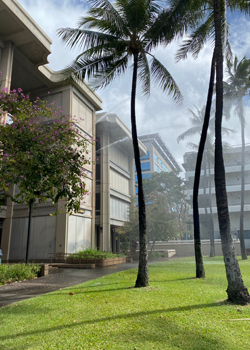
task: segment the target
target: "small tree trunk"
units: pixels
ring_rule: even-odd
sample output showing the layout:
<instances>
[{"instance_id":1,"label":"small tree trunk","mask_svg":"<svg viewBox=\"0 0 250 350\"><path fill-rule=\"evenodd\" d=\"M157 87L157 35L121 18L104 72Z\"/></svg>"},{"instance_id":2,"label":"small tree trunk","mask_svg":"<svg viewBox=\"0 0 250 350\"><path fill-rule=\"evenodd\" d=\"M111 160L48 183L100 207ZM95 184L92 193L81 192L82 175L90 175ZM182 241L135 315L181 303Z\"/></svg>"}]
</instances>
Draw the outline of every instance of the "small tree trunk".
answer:
<instances>
[{"instance_id":1,"label":"small tree trunk","mask_svg":"<svg viewBox=\"0 0 250 350\"><path fill-rule=\"evenodd\" d=\"M134 62L132 83L131 102L131 120L132 134L134 153L136 167L138 180L138 196L139 218L139 260L138 273L136 282L135 287L144 287L148 286L148 258L147 247L146 224L146 217L145 202L143 190L142 177L141 168L139 147L138 142L136 124L135 104L136 92L137 74L138 64L138 52L134 52Z\"/></svg>"},{"instance_id":2,"label":"small tree trunk","mask_svg":"<svg viewBox=\"0 0 250 350\"><path fill-rule=\"evenodd\" d=\"M214 226L212 208L212 195L211 190L212 186L211 181L211 169L210 158L208 154L208 168L209 176L208 174L209 188L209 200L210 218L210 229L211 227L210 236L210 253L209 257L215 257L215 251L214 234Z\"/></svg>"},{"instance_id":3,"label":"small tree trunk","mask_svg":"<svg viewBox=\"0 0 250 350\"><path fill-rule=\"evenodd\" d=\"M247 260L246 248L245 250L244 230L244 201L245 181L245 144L244 123L244 116L243 112L242 99L240 102L240 114L241 134L242 145L241 160L241 199L240 220L240 238L241 256L243 260Z\"/></svg>"},{"instance_id":4,"label":"small tree trunk","mask_svg":"<svg viewBox=\"0 0 250 350\"><path fill-rule=\"evenodd\" d=\"M221 30L221 21L220 0L214 0L215 41L216 63L216 102L215 125L215 185L217 208L220 233L225 266L228 283L227 293L228 295L228 300L237 304L246 304L250 301L250 297L247 289L244 285L236 256L231 232L227 198L224 162L222 148L222 134L221 130L222 124L223 100L223 58L221 37L222 39Z\"/></svg>"},{"instance_id":5,"label":"small tree trunk","mask_svg":"<svg viewBox=\"0 0 250 350\"><path fill-rule=\"evenodd\" d=\"M32 216L32 212L34 200L32 199L30 200L29 209L29 213L28 230L27 237L26 254L26 264L30 263L29 262L29 253L30 237L31 226Z\"/></svg>"},{"instance_id":6,"label":"small tree trunk","mask_svg":"<svg viewBox=\"0 0 250 350\"><path fill-rule=\"evenodd\" d=\"M208 203L206 191L207 187L207 172L206 170L207 166L206 159L206 155L207 151L205 149L204 164L204 184L203 189L204 201L204 205L206 221L206 227L208 227L209 233L210 235L210 217L208 216L208 212L207 207L208 209Z\"/></svg>"}]
</instances>

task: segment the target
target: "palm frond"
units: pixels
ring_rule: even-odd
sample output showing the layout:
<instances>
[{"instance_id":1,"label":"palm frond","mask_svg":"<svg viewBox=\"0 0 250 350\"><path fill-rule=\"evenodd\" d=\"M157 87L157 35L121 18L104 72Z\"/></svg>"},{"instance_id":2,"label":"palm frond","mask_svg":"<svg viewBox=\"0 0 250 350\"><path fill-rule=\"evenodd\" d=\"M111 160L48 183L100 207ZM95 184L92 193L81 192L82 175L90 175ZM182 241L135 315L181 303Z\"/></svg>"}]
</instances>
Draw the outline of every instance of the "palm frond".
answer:
<instances>
[{"instance_id":1,"label":"palm frond","mask_svg":"<svg viewBox=\"0 0 250 350\"><path fill-rule=\"evenodd\" d=\"M187 130L180 135L178 136L177 141L178 143L183 140L191 136L196 135L201 133L201 126L194 126L196 127L192 127Z\"/></svg>"},{"instance_id":2,"label":"palm frond","mask_svg":"<svg viewBox=\"0 0 250 350\"><path fill-rule=\"evenodd\" d=\"M116 60L117 61L110 62L108 66L104 66L103 69L98 69L95 74L88 75L91 79L89 81L91 87L95 90L102 88L104 88L108 85L116 78L124 73L125 73L126 70L128 66L129 53L121 58Z\"/></svg>"},{"instance_id":3,"label":"palm frond","mask_svg":"<svg viewBox=\"0 0 250 350\"><path fill-rule=\"evenodd\" d=\"M203 47L206 41L209 39L214 37L214 22L213 11L211 11L206 21L197 28L190 36L190 38L183 41L183 45L181 47L177 52L176 57L176 61L178 61L187 57L188 53L189 53L195 58L197 58L200 51Z\"/></svg>"},{"instance_id":4,"label":"palm frond","mask_svg":"<svg viewBox=\"0 0 250 350\"><path fill-rule=\"evenodd\" d=\"M115 8L120 6L117 6L119 5L113 6L111 2L107 0L88 0L88 2L92 5L90 11L89 9L89 13L97 19L105 21L110 24L110 28L109 30L115 35L119 37L128 36L130 35L126 21L126 19L120 14L123 13L119 11ZM78 24L79 28L84 25L88 22L85 22L86 18L82 17L79 22Z\"/></svg>"},{"instance_id":5,"label":"palm frond","mask_svg":"<svg viewBox=\"0 0 250 350\"><path fill-rule=\"evenodd\" d=\"M162 88L163 91L169 93L167 94L172 94L173 99L177 102L182 101L183 97L175 81L172 76L167 69L163 66L161 62L157 60L154 56L150 55L152 56L151 63L151 71L155 84Z\"/></svg>"},{"instance_id":6,"label":"palm frond","mask_svg":"<svg viewBox=\"0 0 250 350\"><path fill-rule=\"evenodd\" d=\"M138 58L138 74L140 81L142 85L142 92L144 96L150 94L150 74L150 70L147 58L145 52L141 52Z\"/></svg>"},{"instance_id":7,"label":"palm frond","mask_svg":"<svg viewBox=\"0 0 250 350\"><path fill-rule=\"evenodd\" d=\"M160 10L160 7L155 0L126 0L117 0L116 5L119 11L123 12L124 16L127 20L127 25L130 31L135 35L142 33L153 23ZM134 31L136 27L136 32Z\"/></svg>"},{"instance_id":8,"label":"palm frond","mask_svg":"<svg viewBox=\"0 0 250 350\"><path fill-rule=\"evenodd\" d=\"M205 13L201 8L201 1L193 1L191 6L190 0L172 0L167 8L162 10L152 25L147 31L144 35L145 39L148 40L147 50L150 50L155 47L159 44L163 44L165 45L171 42L175 38L183 36L184 33L198 25L203 17L204 17Z\"/></svg>"},{"instance_id":9,"label":"palm frond","mask_svg":"<svg viewBox=\"0 0 250 350\"><path fill-rule=\"evenodd\" d=\"M236 1L232 0L228 0L228 5L233 13L233 11L239 11L245 14L246 14L250 15L250 4L248 0L240 0Z\"/></svg>"},{"instance_id":10,"label":"palm frond","mask_svg":"<svg viewBox=\"0 0 250 350\"><path fill-rule=\"evenodd\" d=\"M104 33L84 29L64 28L60 28L62 29L58 29L57 33L60 38L66 43L66 45L72 48L78 45L81 49L86 50L94 46L96 46L103 45L107 43L111 43L117 41L117 38L111 35Z\"/></svg>"},{"instance_id":11,"label":"palm frond","mask_svg":"<svg viewBox=\"0 0 250 350\"><path fill-rule=\"evenodd\" d=\"M200 146L194 143L190 142L186 144L188 145L187 146L191 149L198 150L199 147Z\"/></svg>"}]
</instances>

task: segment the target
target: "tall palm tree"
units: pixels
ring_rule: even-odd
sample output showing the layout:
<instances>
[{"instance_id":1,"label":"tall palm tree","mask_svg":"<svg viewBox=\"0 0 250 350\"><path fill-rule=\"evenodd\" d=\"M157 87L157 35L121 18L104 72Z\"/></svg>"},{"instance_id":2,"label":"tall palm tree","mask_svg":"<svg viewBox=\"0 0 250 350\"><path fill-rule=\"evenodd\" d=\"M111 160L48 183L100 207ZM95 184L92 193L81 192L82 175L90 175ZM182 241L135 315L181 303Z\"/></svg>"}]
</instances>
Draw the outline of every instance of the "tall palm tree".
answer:
<instances>
[{"instance_id":1,"label":"tall palm tree","mask_svg":"<svg viewBox=\"0 0 250 350\"><path fill-rule=\"evenodd\" d=\"M79 78L91 78L90 82L95 89L107 86L115 78L123 74L129 66L129 61L132 60L133 73L132 78L131 103L131 122L134 153L138 179L139 223L139 262L138 273L135 287L143 287L148 285L147 247L145 203L143 191L140 158L137 135L135 106L137 83L138 76L142 84L142 90L144 94L148 94L150 90L151 76L156 84L169 94L172 94L174 100L179 101L182 97L178 87L170 73L152 53L160 42L169 42L174 38L180 27L185 27L184 18L182 22L175 21L174 12L170 19L169 10L162 10L155 0L118 0L113 3L107 0L90 0L91 8L88 12L88 16L81 18L78 28L65 28L58 31L59 36L72 48L79 45L84 51L77 56L71 67Z\"/></svg>"},{"instance_id":2,"label":"tall palm tree","mask_svg":"<svg viewBox=\"0 0 250 350\"><path fill-rule=\"evenodd\" d=\"M231 231L229 214L227 197L225 175L225 171L222 147L222 134L221 129L222 125L223 103L223 48L222 41L221 18L221 0L214 0L214 19L215 41L216 76L216 101L215 124L215 187L217 207L219 225L221 238L222 248L228 283L227 293L228 295L228 300L234 303L245 304L250 303L250 297L247 289L244 285L235 252Z\"/></svg>"},{"instance_id":3,"label":"tall palm tree","mask_svg":"<svg viewBox=\"0 0 250 350\"><path fill-rule=\"evenodd\" d=\"M214 75L216 70L216 103L215 126L215 184L217 208L219 225L223 252L228 284L227 292L229 300L236 303L248 303L250 299L248 292L244 285L233 245L230 223L226 190L225 171L222 148L222 131L223 93L223 48L228 59L230 59L231 53L230 47L227 40L228 34L226 18L227 6L226 0L214 0L210 1L206 1L206 5L204 9L207 13L206 20L192 33L190 37L184 44L177 54L177 59L185 58L189 52L196 58L207 39L213 39L214 43L214 49L211 67L208 97L207 98L207 112L204 119L204 125L201 137L201 141L196 162L200 164L197 168L197 182L199 182L199 169L205 142L208 123L210 111L209 108L212 99L211 92L213 93ZM238 10L242 12L249 13L250 4L246 1L239 2L234 0L229 0L230 11Z\"/></svg>"},{"instance_id":4,"label":"tall palm tree","mask_svg":"<svg viewBox=\"0 0 250 350\"><path fill-rule=\"evenodd\" d=\"M224 82L224 98L226 106L226 110L229 111L229 109L233 104L235 107L235 113L238 117L240 122L241 130L241 141L242 145L241 158L241 198L240 221L240 239L241 253L242 259L247 259L244 236L244 202L245 180L245 125L246 123L244 113L244 106L243 101L244 97L249 95L250 89L250 60L245 57L239 62L236 55L233 62L227 59L227 75L229 76L226 82Z\"/></svg>"}]
</instances>

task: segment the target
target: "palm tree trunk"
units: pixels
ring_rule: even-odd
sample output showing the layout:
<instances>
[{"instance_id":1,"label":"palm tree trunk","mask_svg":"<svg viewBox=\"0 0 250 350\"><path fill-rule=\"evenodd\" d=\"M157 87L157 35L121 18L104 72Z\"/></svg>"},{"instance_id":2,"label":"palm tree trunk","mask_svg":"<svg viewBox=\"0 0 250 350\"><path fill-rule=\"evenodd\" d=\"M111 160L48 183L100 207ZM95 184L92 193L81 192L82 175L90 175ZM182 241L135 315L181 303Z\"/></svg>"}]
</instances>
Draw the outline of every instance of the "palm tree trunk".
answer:
<instances>
[{"instance_id":1,"label":"palm tree trunk","mask_svg":"<svg viewBox=\"0 0 250 350\"><path fill-rule=\"evenodd\" d=\"M241 199L240 220L240 238L241 256L243 260L247 260L246 248L245 250L244 230L244 201L245 181L245 144L244 123L244 119L242 101L241 99L240 104L240 114L241 134L242 145L241 160Z\"/></svg>"},{"instance_id":2,"label":"palm tree trunk","mask_svg":"<svg viewBox=\"0 0 250 350\"><path fill-rule=\"evenodd\" d=\"M204 201L204 205L206 221L206 228L207 226L210 233L210 217L208 217L208 211L207 209L208 205L207 205L208 203L206 191L207 187L207 174L206 167L207 169L206 156L206 150L205 150L204 165L204 182L203 191Z\"/></svg>"},{"instance_id":3,"label":"palm tree trunk","mask_svg":"<svg viewBox=\"0 0 250 350\"><path fill-rule=\"evenodd\" d=\"M135 161L137 173L138 181L138 196L139 218L139 260L138 273L136 282L135 287L143 287L148 286L148 258L147 247L146 224L146 219L145 200L143 190L142 178L140 158L139 148L137 135L136 122L135 106L136 90L137 80L138 58L138 52L134 52L134 62L132 83L131 100L131 120L132 136L134 152Z\"/></svg>"},{"instance_id":4,"label":"palm tree trunk","mask_svg":"<svg viewBox=\"0 0 250 350\"><path fill-rule=\"evenodd\" d=\"M214 257L215 255L214 235L214 224L213 220L212 203L212 195L211 186L212 188L211 179L211 169L210 158L208 154L208 169L209 175L208 173L209 189L209 200L210 218L210 230L211 228L210 235L210 253L209 257Z\"/></svg>"},{"instance_id":5,"label":"palm tree trunk","mask_svg":"<svg viewBox=\"0 0 250 350\"><path fill-rule=\"evenodd\" d=\"M199 219L198 200L198 195L200 178L202 158L204 150L206 139L207 132L209 123L211 106L212 104L213 88L215 72L214 65L214 53L213 56L211 66L210 79L206 107L204 119L198 151L195 172L193 194L193 211L194 233L195 256L196 264L196 277L199 278L205 277L205 274L201 250L200 227Z\"/></svg>"},{"instance_id":6,"label":"palm tree trunk","mask_svg":"<svg viewBox=\"0 0 250 350\"><path fill-rule=\"evenodd\" d=\"M247 289L244 285L236 256L231 232L227 198L224 162L222 148L222 135L221 131L223 104L223 63L222 44L221 40L222 36L221 31L221 21L220 0L214 0L215 41L216 65L216 102L215 125L215 185L217 208L220 233L225 266L228 283L227 293L228 295L228 300L237 304L246 304L250 301L250 297Z\"/></svg>"}]
</instances>

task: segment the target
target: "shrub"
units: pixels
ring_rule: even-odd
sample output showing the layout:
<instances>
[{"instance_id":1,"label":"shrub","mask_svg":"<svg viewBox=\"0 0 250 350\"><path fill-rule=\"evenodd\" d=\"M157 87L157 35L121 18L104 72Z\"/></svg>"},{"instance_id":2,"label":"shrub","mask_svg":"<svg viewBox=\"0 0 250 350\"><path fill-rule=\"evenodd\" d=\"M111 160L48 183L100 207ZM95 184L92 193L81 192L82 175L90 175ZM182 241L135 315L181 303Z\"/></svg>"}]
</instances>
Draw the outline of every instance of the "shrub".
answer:
<instances>
[{"instance_id":1,"label":"shrub","mask_svg":"<svg viewBox=\"0 0 250 350\"><path fill-rule=\"evenodd\" d=\"M3 284L12 283L16 281L22 281L28 279L32 279L36 277L40 276L41 266L42 265L31 264L27 265L23 263L24 264L11 264L13 265L1 264L0 267L0 285Z\"/></svg>"},{"instance_id":2,"label":"shrub","mask_svg":"<svg viewBox=\"0 0 250 350\"><path fill-rule=\"evenodd\" d=\"M164 257L164 252L157 252L151 251L153 252L149 252L148 255L148 260L152 261L153 260L160 259Z\"/></svg>"},{"instance_id":3,"label":"shrub","mask_svg":"<svg viewBox=\"0 0 250 350\"><path fill-rule=\"evenodd\" d=\"M120 257L124 257L124 255L123 253L119 253L115 254L110 252L100 251L96 249L89 248L83 251L80 251L76 253L69 256L68 259L72 258L70 257L79 258L100 258L104 259L109 258Z\"/></svg>"}]
</instances>

